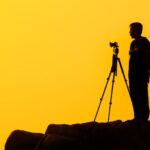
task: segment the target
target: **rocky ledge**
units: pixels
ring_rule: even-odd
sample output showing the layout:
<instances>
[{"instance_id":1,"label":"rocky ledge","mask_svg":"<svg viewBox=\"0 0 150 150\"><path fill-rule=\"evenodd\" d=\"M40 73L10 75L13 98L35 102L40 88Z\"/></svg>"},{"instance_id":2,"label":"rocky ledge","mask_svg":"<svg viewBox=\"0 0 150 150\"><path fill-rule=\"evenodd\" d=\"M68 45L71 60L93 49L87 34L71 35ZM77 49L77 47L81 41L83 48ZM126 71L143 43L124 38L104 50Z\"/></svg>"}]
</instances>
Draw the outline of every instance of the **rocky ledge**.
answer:
<instances>
[{"instance_id":1,"label":"rocky ledge","mask_svg":"<svg viewBox=\"0 0 150 150\"><path fill-rule=\"evenodd\" d=\"M112 149L119 150L150 150L150 122L143 122L127 121L123 122L119 120L114 122L106 123L90 122L79 124L74 124L70 125L66 124L50 124L46 130L45 134L39 133L34 133L26 131L20 130L15 130L11 133L6 142L5 146L5 150L108 150Z\"/></svg>"}]
</instances>

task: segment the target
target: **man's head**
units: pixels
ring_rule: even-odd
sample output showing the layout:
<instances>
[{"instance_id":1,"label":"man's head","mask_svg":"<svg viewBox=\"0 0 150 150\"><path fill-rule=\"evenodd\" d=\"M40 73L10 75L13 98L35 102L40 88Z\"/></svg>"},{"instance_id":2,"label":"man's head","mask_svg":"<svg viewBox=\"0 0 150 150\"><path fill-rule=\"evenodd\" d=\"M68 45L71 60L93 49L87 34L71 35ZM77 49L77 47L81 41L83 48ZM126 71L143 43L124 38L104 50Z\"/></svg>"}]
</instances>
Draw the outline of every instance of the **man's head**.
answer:
<instances>
[{"instance_id":1,"label":"man's head","mask_svg":"<svg viewBox=\"0 0 150 150\"><path fill-rule=\"evenodd\" d=\"M133 22L135 23L131 23L130 26L130 34L132 38L136 39L140 37L141 36L143 27L141 23L137 22Z\"/></svg>"}]
</instances>

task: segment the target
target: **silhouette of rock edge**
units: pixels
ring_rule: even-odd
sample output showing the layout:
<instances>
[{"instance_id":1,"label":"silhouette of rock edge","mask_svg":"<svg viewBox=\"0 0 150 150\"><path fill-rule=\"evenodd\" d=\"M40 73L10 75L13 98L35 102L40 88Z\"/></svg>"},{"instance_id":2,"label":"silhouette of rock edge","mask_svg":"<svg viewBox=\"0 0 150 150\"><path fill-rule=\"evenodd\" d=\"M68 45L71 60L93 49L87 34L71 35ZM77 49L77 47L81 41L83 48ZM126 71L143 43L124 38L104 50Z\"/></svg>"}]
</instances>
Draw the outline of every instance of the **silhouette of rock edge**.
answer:
<instances>
[{"instance_id":1,"label":"silhouette of rock edge","mask_svg":"<svg viewBox=\"0 0 150 150\"><path fill-rule=\"evenodd\" d=\"M112 149L119 150L150 150L150 122L142 122L130 121L130 120L123 122L119 120L111 122L107 123L89 122L85 123L68 125L69 124L50 124L47 128L45 134L39 133L34 133L26 131L20 130L15 130L11 133L6 142L5 146L5 150L65 150L102 150L108 150Z\"/></svg>"}]
</instances>

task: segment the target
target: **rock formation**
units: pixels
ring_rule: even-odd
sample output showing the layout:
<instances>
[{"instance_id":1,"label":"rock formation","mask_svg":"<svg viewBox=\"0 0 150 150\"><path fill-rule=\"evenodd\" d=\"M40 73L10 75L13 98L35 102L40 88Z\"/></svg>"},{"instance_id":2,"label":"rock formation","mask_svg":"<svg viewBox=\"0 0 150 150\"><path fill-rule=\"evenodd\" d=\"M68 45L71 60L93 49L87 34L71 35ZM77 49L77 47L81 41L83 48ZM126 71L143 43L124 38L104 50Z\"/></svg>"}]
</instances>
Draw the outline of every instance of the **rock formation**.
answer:
<instances>
[{"instance_id":1,"label":"rock formation","mask_svg":"<svg viewBox=\"0 0 150 150\"><path fill-rule=\"evenodd\" d=\"M5 146L5 150L108 150L112 149L119 150L150 150L150 122L141 122L129 121L123 122L119 120L114 122L106 123L88 122L86 123L69 125L65 124L57 125L59 124L53 124L49 125L45 133L46 134L38 133L33 133L25 131L20 130L16 130L11 133L6 142Z\"/></svg>"}]
</instances>

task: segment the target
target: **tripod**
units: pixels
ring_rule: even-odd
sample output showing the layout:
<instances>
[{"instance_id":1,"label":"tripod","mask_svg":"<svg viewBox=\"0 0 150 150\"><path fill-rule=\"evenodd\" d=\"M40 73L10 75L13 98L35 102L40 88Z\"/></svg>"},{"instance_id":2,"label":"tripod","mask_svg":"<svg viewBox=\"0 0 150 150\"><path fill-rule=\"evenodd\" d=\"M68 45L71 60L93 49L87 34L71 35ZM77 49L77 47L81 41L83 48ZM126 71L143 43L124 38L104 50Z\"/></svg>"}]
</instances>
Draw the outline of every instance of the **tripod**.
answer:
<instances>
[{"instance_id":1,"label":"tripod","mask_svg":"<svg viewBox=\"0 0 150 150\"><path fill-rule=\"evenodd\" d=\"M112 102L112 98L114 86L115 80L115 76L117 76L117 65L118 61L119 63L123 77L124 77L124 80L129 94L130 96L130 92L127 82L123 69L120 59L118 56L119 51L118 46L119 45L115 42L116 43L110 43L110 46L113 47L114 55L113 53L112 62L112 66L108 77L107 80L102 96L100 99L100 103L99 104L94 118L94 122L95 122L100 108L105 92L110 78L112 73L113 75L112 83L111 92L109 106L108 118L108 122L109 122L111 109Z\"/></svg>"}]
</instances>

